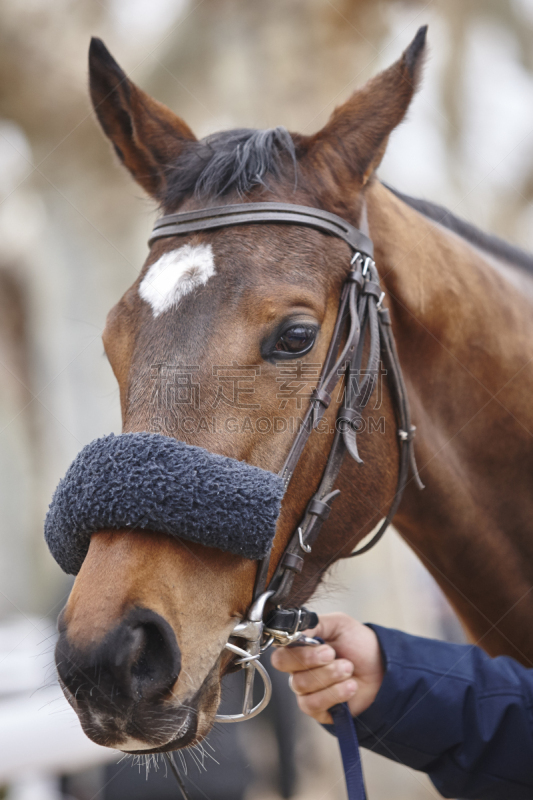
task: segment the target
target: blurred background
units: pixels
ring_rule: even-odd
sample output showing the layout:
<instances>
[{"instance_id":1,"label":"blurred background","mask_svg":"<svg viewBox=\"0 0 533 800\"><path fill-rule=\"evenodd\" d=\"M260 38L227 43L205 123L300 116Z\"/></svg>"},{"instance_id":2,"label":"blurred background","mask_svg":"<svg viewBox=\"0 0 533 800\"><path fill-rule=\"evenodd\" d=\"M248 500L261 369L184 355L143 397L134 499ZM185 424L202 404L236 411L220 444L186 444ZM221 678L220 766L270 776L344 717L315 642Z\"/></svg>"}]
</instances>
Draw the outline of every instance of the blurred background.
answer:
<instances>
[{"instance_id":1,"label":"blurred background","mask_svg":"<svg viewBox=\"0 0 533 800\"><path fill-rule=\"evenodd\" d=\"M421 24L429 23L430 52L423 85L404 124L393 135L379 175L400 190L448 205L455 213L530 250L533 246L533 0L421 0L22 0L0 0L0 501L0 797L12 800L135 800L179 797L179 790L160 763L147 770L87 741L55 684L52 657L56 619L71 586L48 553L42 538L43 519L54 487L79 449L94 438L121 428L118 391L100 340L107 311L134 280L147 254L146 240L155 216L154 206L118 164L95 121L88 99L86 55L91 34L102 37L130 78L182 116L199 137L223 128L277 126L310 134L324 124L332 110L366 80L398 57ZM278 704L255 721L214 731L205 753L185 756L193 798L260 800L291 797L301 800L342 800L346 794L335 740L296 712L284 679L277 679ZM380 546L361 559L336 567L313 603L317 611L342 609L360 618L424 635L461 640L459 625L433 581L395 533L388 533ZM365 752L364 764L371 800L417 800L439 796L424 776Z\"/></svg>"}]
</instances>

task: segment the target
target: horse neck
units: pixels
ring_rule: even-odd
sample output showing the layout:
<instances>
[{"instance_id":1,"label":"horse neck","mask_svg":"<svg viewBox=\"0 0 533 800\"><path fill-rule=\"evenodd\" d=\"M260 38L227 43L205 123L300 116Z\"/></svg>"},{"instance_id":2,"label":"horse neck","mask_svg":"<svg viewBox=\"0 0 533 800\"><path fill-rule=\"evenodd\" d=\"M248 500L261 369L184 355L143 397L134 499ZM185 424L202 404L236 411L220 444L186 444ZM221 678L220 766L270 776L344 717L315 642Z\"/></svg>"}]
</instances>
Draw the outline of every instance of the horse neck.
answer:
<instances>
[{"instance_id":1,"label":"horse neck","mask_svg":"<svg viewBox=\"0 0 533 800\"><path fill-rule=\"evenodd\" d=\"M411 403L413 421L417 425L416 454L427 490L421 493L410 484L394 524L430 570L454 606L471 636L491 653L508 653L526 663L533 662L533 646L529 633L533 620L533 494L530 489L533 466L533 323L532 304L518 284L507 279L496 262L464 240L411 209L377 182L368 192L369 223L376 250L376 262L388 294L395 336ZM520 279L531 285L532 281L526 276Z\"/></svg>"}]
</instances>

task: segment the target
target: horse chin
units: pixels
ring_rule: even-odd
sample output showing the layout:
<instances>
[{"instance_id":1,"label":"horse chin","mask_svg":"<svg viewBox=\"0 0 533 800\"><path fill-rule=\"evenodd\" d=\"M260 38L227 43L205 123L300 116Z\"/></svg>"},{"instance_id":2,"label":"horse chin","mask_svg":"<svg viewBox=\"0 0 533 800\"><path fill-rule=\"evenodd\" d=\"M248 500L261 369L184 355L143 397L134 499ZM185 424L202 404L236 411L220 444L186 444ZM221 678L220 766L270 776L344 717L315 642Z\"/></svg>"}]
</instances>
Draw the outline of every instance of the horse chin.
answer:
<instances>
[{"instance_id":1,"label":"horse chin","mask_svg":"<svg viewBox=\"0 0 533 800\"><path fill-rule=\"evenodd\" d=\"M129 738L116 746L116 748L127 754L134 755L150 754L168 752L177 750L192 746L199 743L206 735L198 735L196 721L192 713L188 711L180 727L172 738L168 741L162 744L156 744L133 738Z\"/></svg>"},{"instance_id":2,"label":"horse chin","mask_svg":"<svg viewBox=\"0 0 533 800\"><path fill-rule=\"evenodd\" d=\"M90 706L77 700L60 680L66 698L77 714L85 734L96 744L121 751L127 754L136 755L169 752L193 746L201 742L209 733L213 725L220 699L220 685L211 674L199 690L188 702L178 703L172 700L161 701L157 706L140 701L122 715L111 714L102 707Z\"/></svg>"}]
</instances>

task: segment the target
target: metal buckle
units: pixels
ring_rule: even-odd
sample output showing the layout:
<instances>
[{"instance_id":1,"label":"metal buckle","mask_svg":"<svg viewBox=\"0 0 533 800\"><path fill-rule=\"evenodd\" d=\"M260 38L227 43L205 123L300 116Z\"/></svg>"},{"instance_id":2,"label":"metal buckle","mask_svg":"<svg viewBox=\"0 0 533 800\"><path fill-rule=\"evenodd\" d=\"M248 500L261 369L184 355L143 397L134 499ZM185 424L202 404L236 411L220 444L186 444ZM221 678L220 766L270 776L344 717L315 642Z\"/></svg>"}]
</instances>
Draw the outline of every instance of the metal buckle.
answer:
<instances>
[{"instance_id":1,"label":"metal buckle","mask_svg":"<svg viewBox=\"0 0 533 800\"><path fill-rule=\"evenodd\" d=\"M265 668L258 659L261 653L261 643L264 629L263 616L265 605L269 598L274 592L270 590L262 594L250 607L247 617L236 624L231 635L240 638L247 640L246 650L229 642L226 643L225 648L242 657L238 662L245 671L245 681L242 711L238 714L219 714L215 715L215 721L223 723L231 723L253 718L263 710L269 703L272 693L272 686L270 678ZM263 679L264 689L263 697L257 705L253 707L253 686L256 670Z\"/></svg>"},{"instance_id":2,"label":"metal buckle","mask_svg":"<svg viewBox=\"0 0 533 800\"><path fill-rule=\"evenodd\" d=\"M265 630L274 640L275 645L283 647L298 643L304 645L316 645L321 644L321 642L311 637L304 635L303 632L296 631L291 634L285 631L282 631L278 629L269 628L265 628Z\"/></svg>"},{"instance_id":3,"label":"metal buckle","mask_svg":"<svg viewBox=\"0 0 533 800\"><path fill-rule=\"evenodd\" d=\"M277 629L271 628L266 628L266 631L274 638L276 642L283 646L286 646L297 641L300 633L298 629L301 621L301 609L297 609L298 612L295 624L291 633Z\"/></svg>"},{"instance_id":4,"label":"metal buckle","mask_svg":"<svg viewBox=\"0 0 533 800\"><path fill-rule=\"evenodd\" d=\"M303 537L303 533L301 525L298 529L299 544L301 549L306 553L308 554L312 552L312 547L304 542Z\"/></svg>"},{"instance_id":5,"label":"metal buckle","mask_svg":"<svg viewBox=\"0 0 533 800\"><path fill-rule=\"evenodd\" d=\"M265 632L272 636L277 646L287 646L296 642L303 643L314 643L314 641L309 637L304 636L302 632L298 630L300 625L302 613L301 608L298 608L297 618L293 629L291 633L277 629L271 628L265 628ZM301 640L307 640L304 642Z\"/></svg>"},{"instance_id":6,"label":"metal buckle","mask_svg":"<svg viewBox=\"0 0 533 800\"><path fill-rule=\"evenodd\" d=\"M261 594L250 608L247 617L236 624L231 635L248 641L245 649L227 641L225 648L242 657L237 662L245 671L245 684L242 711L237 714L218 714L214 717L216 722L229 723L237 722L252 718L261 712L269 703L272 693L272 686L270 677L264 666L259 660L260 655L271 645L286 646L296 643L308 645L317 645L322 643L298 631L301 619L301 609L298 609L298 616L292 633L275 629L265 628L263 621L264 608L269 598L275 593L272 589ZM264 691L262 699L256 706L252 706L253 700L253 686L256 672L258 672L264 684ZM262 645L262 640L265 633L268 637L267 641Z\"/></svg>"},{"instance_id":7,"label":"metal buckle","mask_svg":"<svg viewBox=\"0 0 533 800\"><path fill-rule=\"evenodd\" d=\"M362 273L364 277L365 277L369 269L370 268L374 266L374 262L372 258L369 256L367 256L364 261L364 264L362 269Z\"/></svg>"},{"instance_id":8,"label":"metal buckle","mask_svg":"<svg viewBox=\"0 0 533 800\"><path fill-rule=\"evenodd\" d=\"M398 429L398 435L401 441L412 441L416 433L416 426L412 425L410 427L410 431L406 431L402 429Z\"/></svg>"}]
</instances>

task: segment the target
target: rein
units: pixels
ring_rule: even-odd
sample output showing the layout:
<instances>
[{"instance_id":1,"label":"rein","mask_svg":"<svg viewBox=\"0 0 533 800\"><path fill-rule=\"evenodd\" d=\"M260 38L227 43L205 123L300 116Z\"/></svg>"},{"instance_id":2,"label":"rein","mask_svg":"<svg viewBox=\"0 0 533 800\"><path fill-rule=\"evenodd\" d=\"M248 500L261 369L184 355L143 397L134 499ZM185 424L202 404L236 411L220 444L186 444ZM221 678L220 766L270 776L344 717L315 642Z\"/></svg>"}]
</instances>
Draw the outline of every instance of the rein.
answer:
<instances>
[{"instance_id":1,"label":"rein","mask_svg":"<svg viewBox=\"0 0 533 800\"><path fill-rule=\"evenodd\" d=\"M399 444L399 468L395 496L385 518L369 542L345 557L358 556L368 551L380 540L398 509L411 471L418 488L424 488L417 471L413 443L415 428L411 423L408 399L392 331L389 310L382 305L384 297L373 257L373 244L369 236L366 205L362 209L361 230L334 214L315 208L283 203L243 203L163 216L156 222L148 245L161 238L248 224L289 224L310 227L343 240L350 248L349 268L342 288L337 318L323 369L309 406L280 473L286 489L289 485L306 443L332 401L332 393L341 376L343 380L344 400L337 416L333 443L319 484L268 583L271 554L259 561L253 602L246 617L235 626L231 638L245 639L245 649L228 641L226 648L240 657L237 661L245 670L245 685L242 713L233 715L216 715L218 722L235 722L255 716L268 704L271 694L270 680L258 657L272 645L319 644L319 640L304 636L303 631L318 625L318 617L304 608L284 608L296 575L303 570L305 555L310 553L322 526L330 514L332 501L341 493L333 488L347 452L357 463L362 463L357 446L357 435L363 411L376 388L380 359L385 367L395 413ZM350 800L365 797L355 726L346 703L331 709L341 748ZM265 687L263 699L253 707L253 684L256 671L260 673ZM367 337L368 355L364 371L362 365ZM264 619L266 603L276 606Z\"/></svg>"}]
</instances>

